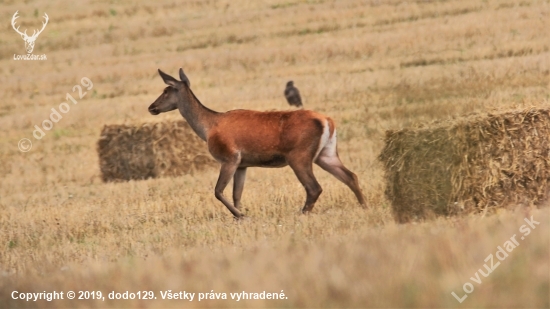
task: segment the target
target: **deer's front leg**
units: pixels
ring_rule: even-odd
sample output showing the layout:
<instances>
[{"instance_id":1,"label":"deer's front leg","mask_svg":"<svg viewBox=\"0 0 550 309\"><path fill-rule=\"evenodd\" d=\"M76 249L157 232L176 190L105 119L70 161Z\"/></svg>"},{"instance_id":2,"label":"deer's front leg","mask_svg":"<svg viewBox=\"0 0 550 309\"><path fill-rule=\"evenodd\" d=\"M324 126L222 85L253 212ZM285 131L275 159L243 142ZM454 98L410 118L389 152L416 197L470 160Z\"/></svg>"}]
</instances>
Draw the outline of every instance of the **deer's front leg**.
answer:
<instances>
[{"instance_id":1,"label":"deer's front leg","mask_svg":"<svg viewBox=\"0 0 550 309\"><path fill-rule=\"evenodd\" d=\"M232 162L230 163L223 163L221 167L219 178L215 187L215 194L216 198L222 202L231 212L235 218L239 218L243 217L239 210L232 205L227 199L224 195L223 192L226 187L235 173L238 167L238 163Z\"/></svg>"},{"instance_id":2,"label":"deer's front leg","mask_svg":"<svg viewBox=\"0 0 550 309\"><path fill-rule=\"evenodd\" d=\"M237 168L237 169L234 175L233 184L233 201L235 208L239 209L240 207L240 202L244 186L244 184L246 176L246 167L242 167L244 168Z\"/></svg>"}]
</instances>

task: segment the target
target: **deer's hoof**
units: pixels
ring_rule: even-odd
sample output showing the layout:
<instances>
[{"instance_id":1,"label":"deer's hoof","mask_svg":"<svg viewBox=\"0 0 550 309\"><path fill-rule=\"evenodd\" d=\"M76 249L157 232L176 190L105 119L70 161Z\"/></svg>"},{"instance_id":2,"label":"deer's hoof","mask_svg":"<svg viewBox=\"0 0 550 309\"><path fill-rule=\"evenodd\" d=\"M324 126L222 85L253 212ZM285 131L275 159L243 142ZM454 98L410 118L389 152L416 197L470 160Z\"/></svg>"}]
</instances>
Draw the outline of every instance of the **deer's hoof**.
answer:
<instances>
[{"instance_id":1,"label":"deer's hoof","mask_svg":"<svg viewBox=\"0 0 550 309\"><path fill-rule=\"evenodd\" d=\"M237 215L233 217L235 221L241 221L246 219L248 217L244 216L246 215L240 214L238 215Z\"/></svg>"}]
</instances>

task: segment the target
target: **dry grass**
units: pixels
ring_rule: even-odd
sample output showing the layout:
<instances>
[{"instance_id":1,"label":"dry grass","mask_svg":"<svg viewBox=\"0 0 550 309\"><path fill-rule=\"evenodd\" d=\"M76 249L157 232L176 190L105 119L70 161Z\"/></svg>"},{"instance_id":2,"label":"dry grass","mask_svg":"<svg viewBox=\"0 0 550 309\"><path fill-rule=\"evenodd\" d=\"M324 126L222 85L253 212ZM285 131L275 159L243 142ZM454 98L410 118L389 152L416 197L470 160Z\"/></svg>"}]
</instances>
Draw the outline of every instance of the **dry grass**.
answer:
<instances>
[{"instance_id":1,"label":"dry grass","mask_svg":"<svg viewBox=\"0 0 550 309\"><path fill-rule=\"evenodd\" d=\"M375 307L549 307L549 214L547 208L530 212L541 224L461 305L452 297L483 263L484 258L518 230L525 215L523 208L487 217L441 219L416 225L395 225L384 192L383 173L377 157L382 149L384 131L470 113L547 105L550 97L550 45L547 34L550 27L550 2L546 0L498 1L226 1L93 2L78 6L65 1L4 2L0 10L6 29L0 36L0 131L0 287L0 307L181 307L182 303L162 301L86 303L69 301L28 303L10 301L10 291L77 290L146 290L243 291L285 291L290 299L276 302L194 302L188 305L211 307ZM156 72L157 67L173 75L183 66L199 99L210 108L220 111L241 108L260 110L289 109L282 94L286 81L293 79L299 87L306 107L334 117L338 128L340 157L358 176L371 208L363 211L347 188L322 170L314 169L324 190L311 216L298 215L306 195L290 169L253 169L248 173L242 202L249 220L237 225L212 193L218 172L209 169L194 175L117 183L102 183L96 146L103 125L180 120L178 112L152 117L146 109L165 87ZM85 75L95 86L39 141L32 136L33 125L39 125ZM48 61L14 61L12 56L24 52L24 43L7 22L18 9L22 28L40 27L43 11L50 16L49 24L37 40L34 54L47 54ZM20 153L16 145L21 138L28 138L34 143L31 152Z\"/></svg>"}]
</instances>

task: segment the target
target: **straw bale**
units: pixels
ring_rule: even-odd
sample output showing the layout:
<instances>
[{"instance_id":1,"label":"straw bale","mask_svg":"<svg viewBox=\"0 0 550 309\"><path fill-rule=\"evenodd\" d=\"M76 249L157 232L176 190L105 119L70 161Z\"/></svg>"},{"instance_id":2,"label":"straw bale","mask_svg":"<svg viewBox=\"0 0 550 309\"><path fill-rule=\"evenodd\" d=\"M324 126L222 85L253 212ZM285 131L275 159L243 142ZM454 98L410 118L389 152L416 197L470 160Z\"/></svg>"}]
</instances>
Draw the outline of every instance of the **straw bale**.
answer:
<instances>
[{"instance_id":1,"label":"straw bale","mask_svg":"<svg viewBox=\"0 0 550 309\"><path fill-rule=\"evenodd\" d=\"M147 123L136 126L126 125L105 125L101 133L97 146L102 177L105 182L111 181L132 180L172 176L194 173L207 167L218 166L215 160L208 154L206 143L199 138L185 121L170 121L158 123Z\"/></svg>"},{"instance_id":2,"label":"straw bale","mask_svg":"<svg viewBox=\"0 0 550 309\"><path fill-rule=\"evenodd\" d=\"M474 115L413 129L391 130L386 132L385 147L379 157L385 167L386 195L391 202L394 216L397 222L407 222L414 219L423 219L435 216L448 216L464 214L493 212L498 208L511 208L520 205L537 205L547 197L550 170L549 166L550 128L550 111L545 109L530 109L505 112L498 114Z\"/></svg>"}]
</instances>

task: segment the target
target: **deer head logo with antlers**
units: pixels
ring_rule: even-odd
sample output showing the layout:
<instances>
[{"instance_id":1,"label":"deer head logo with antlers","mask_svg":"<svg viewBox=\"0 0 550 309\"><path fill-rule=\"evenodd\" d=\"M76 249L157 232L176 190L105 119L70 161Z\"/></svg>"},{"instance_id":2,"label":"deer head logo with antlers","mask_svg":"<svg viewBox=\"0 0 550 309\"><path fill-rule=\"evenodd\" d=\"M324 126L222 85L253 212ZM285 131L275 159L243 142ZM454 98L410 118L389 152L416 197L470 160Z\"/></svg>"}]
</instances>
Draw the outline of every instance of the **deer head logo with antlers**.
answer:
<instances>
[{"instance_id":1,"label":"deer head logo with antlers","mask_svg":"<svg viewBox=\"0 0 550 309\"><path fill-rule=\"evenodd\" d=\"M13 16L11 23L14 30L21 35L21 36L25 42L25 47L27 51L28 54L32 53L32 52L34 48L35 42L39 34L43 31L47 24L49 19L48 15L46 13L44 14L45 22L43 22L43 26L42 29L37 32L37 30L33 30L33 34L29 37L26 33L26 29L24 33L19 31L19 25L16 29L15 23L16 19L20 17L18 15L17 17L18 12L17 10Z\"/></svg>"}]
</instances>

